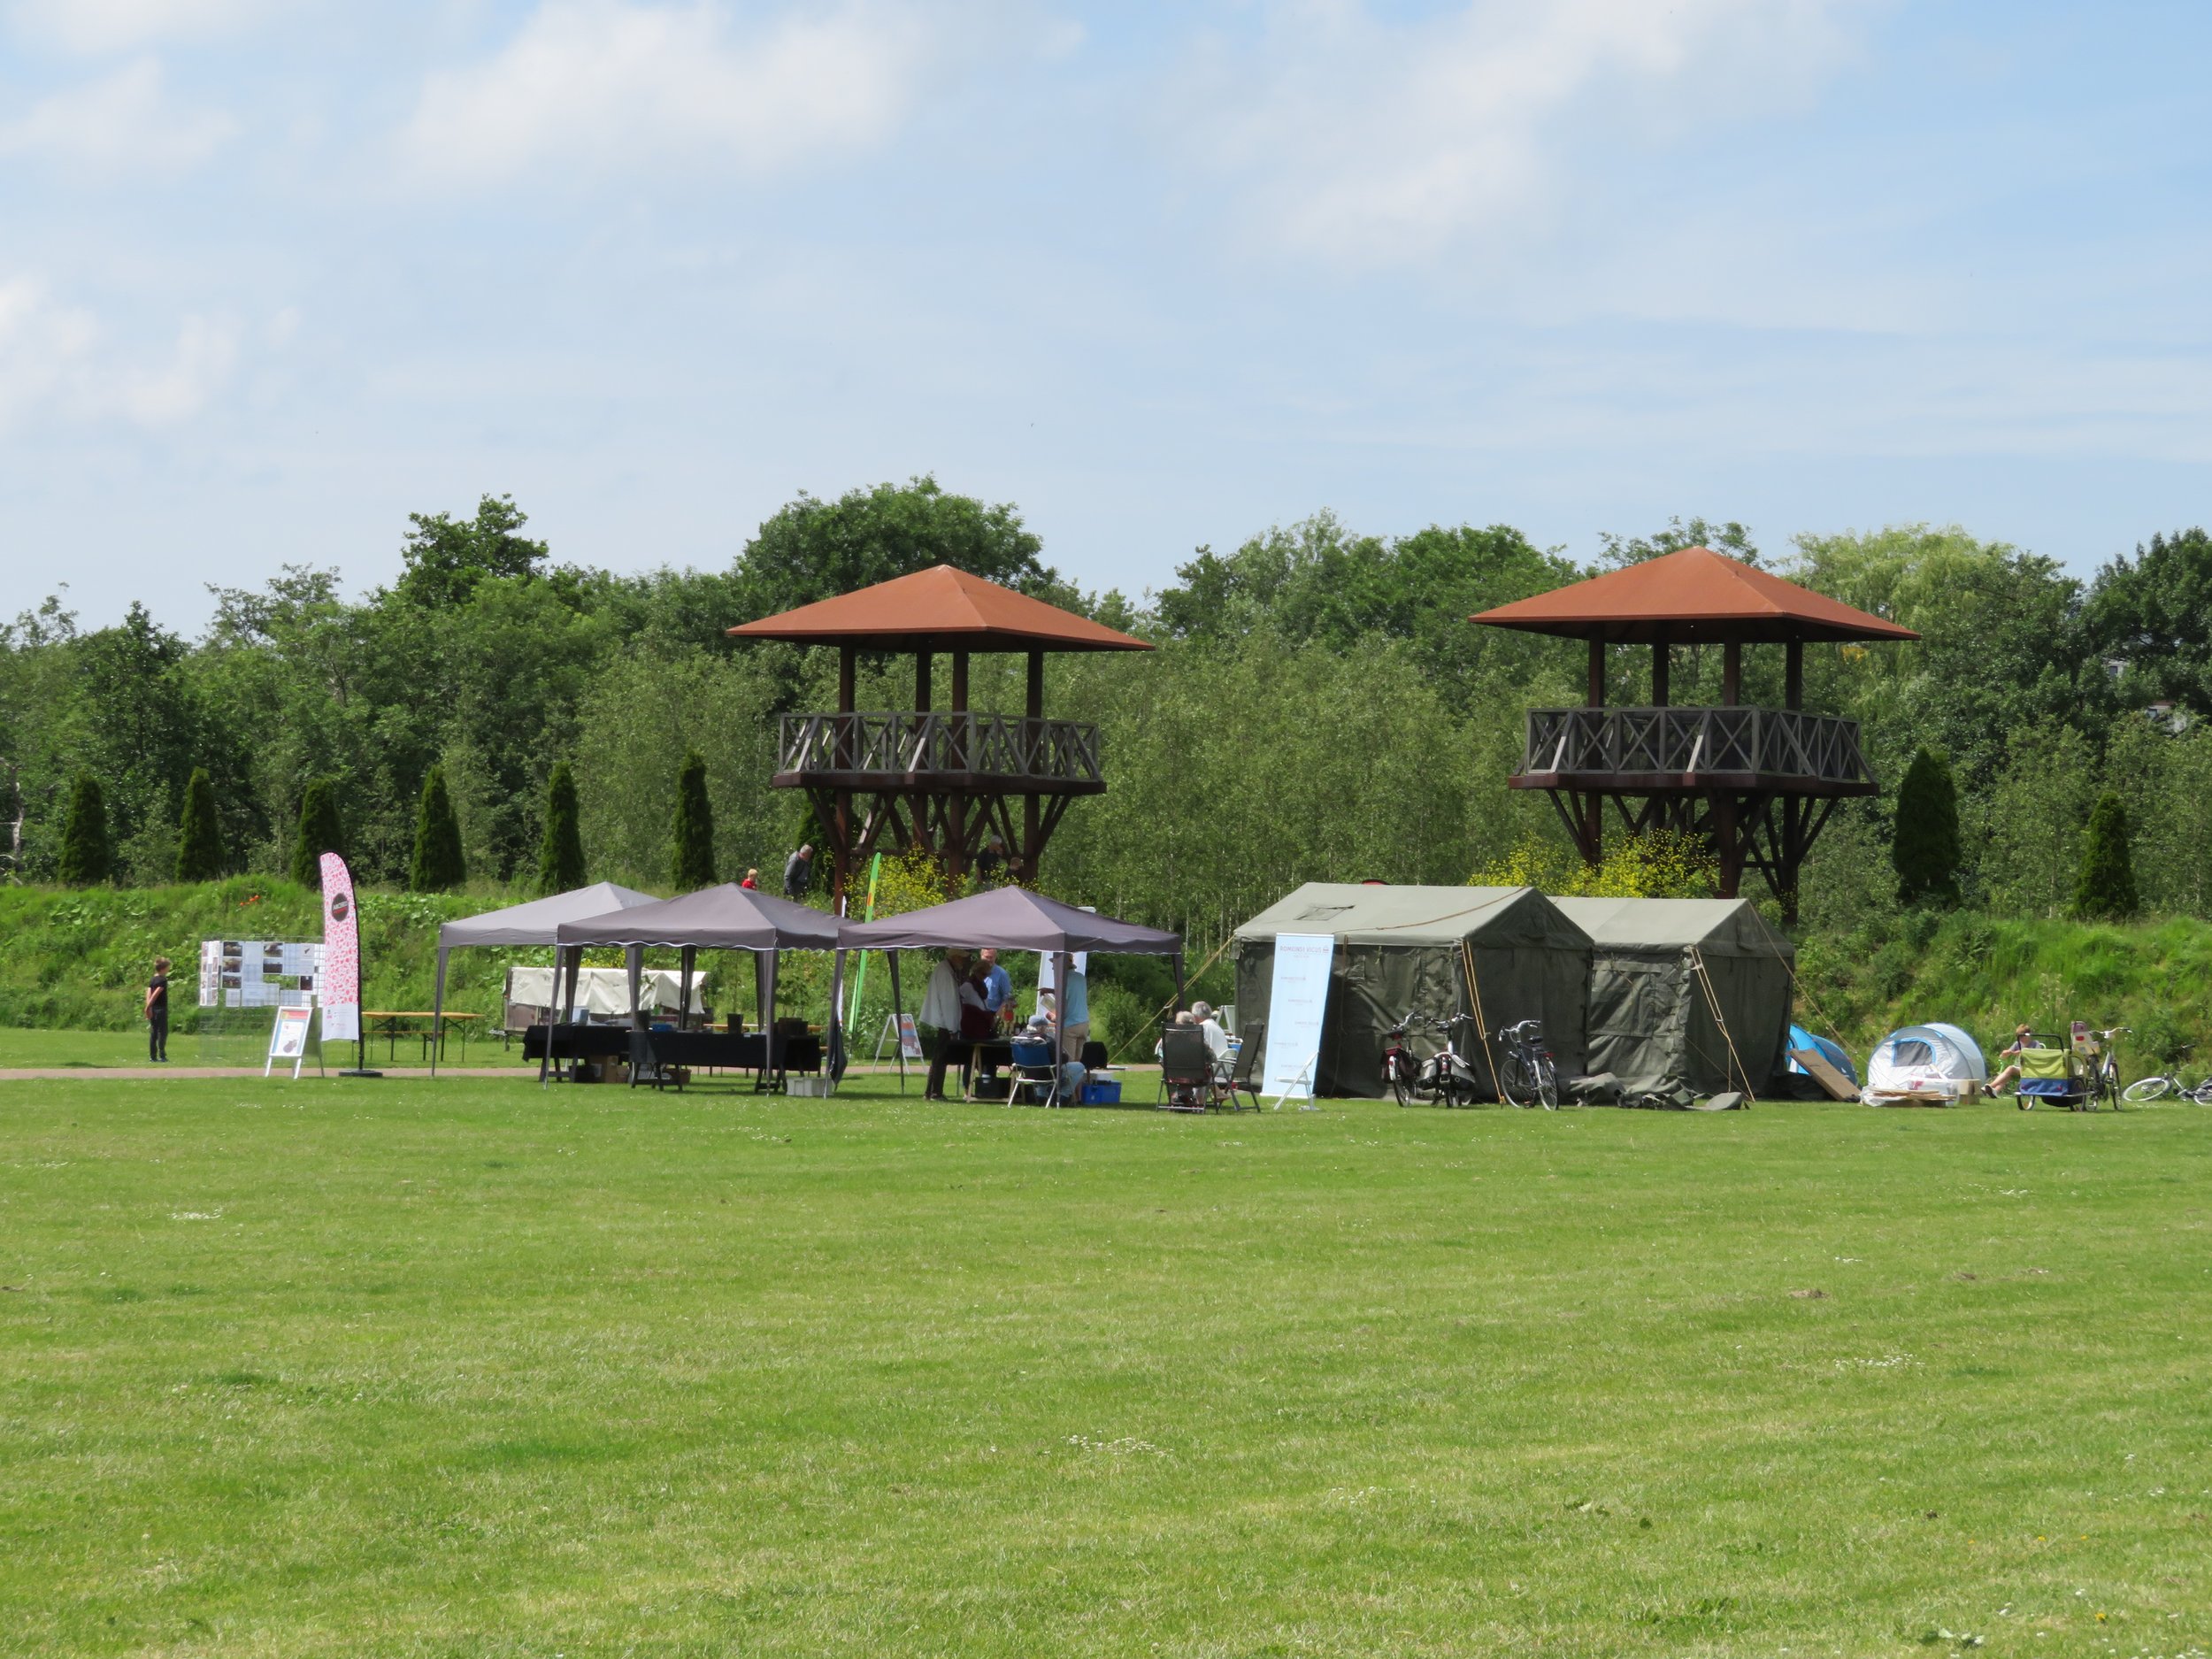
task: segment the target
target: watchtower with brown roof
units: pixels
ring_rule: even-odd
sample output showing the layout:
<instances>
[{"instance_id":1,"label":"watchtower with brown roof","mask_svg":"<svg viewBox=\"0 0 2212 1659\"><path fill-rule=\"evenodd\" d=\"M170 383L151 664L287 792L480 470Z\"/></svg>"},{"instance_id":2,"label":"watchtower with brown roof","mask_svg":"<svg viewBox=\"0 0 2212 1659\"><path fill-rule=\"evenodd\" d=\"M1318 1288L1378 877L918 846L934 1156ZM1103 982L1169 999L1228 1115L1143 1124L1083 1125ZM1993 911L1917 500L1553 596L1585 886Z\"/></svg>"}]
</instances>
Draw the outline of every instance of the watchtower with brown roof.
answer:
<instances>
[{"instance_id":1,"label":"watchtower with brown roof","mask_svg":"<svg viewBox=\"0 0 2212 1659\"><path fill-rule=\"evenodd\" d=\"M805 790L830 845L833 902L870 854L882 848L926 852L955 877L968 872L992 836L1003 842L1011 875L1033 881L1047 843L1073 799L1104 791L1098 730L1091 724L1044 718L1044 658L1047 652L1150 649L1148 643L945 564L727 630L733 636L837 648L840 703L835 712L783 714L774 786ZM977 652L1026 654L1026 705L1022 716L978 712L969 708L970 659ZM914 706L902 710L863 711L855 707L857 658L863 652L913 655ZM949 706L934 707L934 663L940 655L949 658Z\"/></svg>"},{"instance_id":2,"label":"watchtower with brown roof","mask_svg":"<svg viewBox=\"0 0 2212 1659\"><path fill-rule=\"evenodd\" d=\"M1793 920L1801 865L1839 800L1878 792L1862 750L1857 721L1803 710L1803 659L1807 643L1917 639L1905 628L1701 547L1692 547L1473 616L1474 623L1588 641L1587 705L1528 711L1524 760L1508 787L1547 791L1586 864L1601 864L1605 803L1630 835L1661 827L1701 837L1713 848L1723 895L1737 897L1746 866L1755 869ZM1668 698L1671 649L1683 645L1718 645L1723 650L1723 703L1716 707L1673 706ZM1607 648L1624 644L1651 648L1651 698L1646 706L1607 707ZM1785 653L1785 707L1767 709L1741 703L1743 651L1756 644L1781 644Z\"/></svg>"}]
</instances>

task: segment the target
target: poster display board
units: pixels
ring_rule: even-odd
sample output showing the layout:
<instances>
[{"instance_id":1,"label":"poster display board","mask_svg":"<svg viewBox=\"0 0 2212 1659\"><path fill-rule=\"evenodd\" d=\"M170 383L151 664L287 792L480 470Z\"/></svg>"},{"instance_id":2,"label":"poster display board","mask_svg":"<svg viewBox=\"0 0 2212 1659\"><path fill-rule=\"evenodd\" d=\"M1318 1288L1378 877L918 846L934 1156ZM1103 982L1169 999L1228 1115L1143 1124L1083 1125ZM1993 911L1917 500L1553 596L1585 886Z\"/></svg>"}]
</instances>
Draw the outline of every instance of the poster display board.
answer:
<instances>
[{"instance_id":1,"label":"poster display board","mask_svg":"<svg viewBox=\"0 0 2212 1659\"><path fill-rule=\"evenodd\" d=\"M286 1059L292 1063L292 1076L297 1079L303 1062L313 1010L304 1004L279 1007L273 1028L264 1076L270 1075L274 1064Z\"/></svg>"},{"instance_id":2,"label":"poster display board","mask_svg":"<svg viewBox=\"0 0 2212 1659\"><path fill-rule=\"evenodd\" d=\"M897 1027L900 1052L904 1058L918 1062L925 1058L914 1017L910 1013L900 1012L897 1016Z\"/></svg>"},{"instance_id":3,"label":"poster display board","mask_svg":"<svg viewBox=\"0 0 2212 1659\"><path fill-rule=\"evenodd\" d=\"M1265 1064L1261 1093L1279 1106L1283 1100L1294 1098L1311 1103L1335 946L1333 936L1282 933L1276 938L1265 1042Z\"/></svg>"},{"instance_id":4,"label":"poster display board","mask_svg":"<svg viewBox=\"0 0 2212 1659\"><path fill-rule=\"evenodd\" d=\"M339 854L326 852L319 856L325 919L324 951L319 998L323 1011L322 1034L325 1041L356 1041L359 1035L359 951L355 896L349 870Z\"/></svg>"},{"instance_id":5,"label":"poster display board","mask_svg":"<svg viewBox=\"0 0 2212 1659\"><path fill-rule=\"evenodd\" d=\"M222 940L204 940L201 947L198 1004L204 1008L311 1008L321 975L324 947L319 942Z\"/></svg>"}]
</instances>

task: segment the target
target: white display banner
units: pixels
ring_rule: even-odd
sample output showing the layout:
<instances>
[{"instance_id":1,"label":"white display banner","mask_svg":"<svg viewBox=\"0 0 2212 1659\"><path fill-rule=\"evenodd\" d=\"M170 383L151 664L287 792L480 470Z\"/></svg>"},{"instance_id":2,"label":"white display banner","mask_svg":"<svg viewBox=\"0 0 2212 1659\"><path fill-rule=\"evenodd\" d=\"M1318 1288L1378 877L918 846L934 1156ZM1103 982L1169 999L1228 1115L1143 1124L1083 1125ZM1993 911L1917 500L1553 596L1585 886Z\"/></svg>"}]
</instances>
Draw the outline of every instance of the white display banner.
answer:
<instances>
[{"instance_id":1,"label":"white display banner","mask_svg":"<svg viewBox=\"0 0 2212 1659\"><path fill-rule=\"evenodd\" d=\"M205 1008L312 1007L323 962L322 943L265 941L206 940L201 945L199 1004Z\"/></svg>"},{"instance_id":2,"label":"white display banner","mask_svg":"<svg viewBox=\"0 0 2212 1659\"><path fill-rule=\"evenodd\" d=\"M1279 1102L1291 1097L1311 1101L1328 996L1334 948L1333 935L1279 934L1275 940L1270 1002L1264 1035L1265 1062L1261 1094Z\"/></svg>"}]
</instances>

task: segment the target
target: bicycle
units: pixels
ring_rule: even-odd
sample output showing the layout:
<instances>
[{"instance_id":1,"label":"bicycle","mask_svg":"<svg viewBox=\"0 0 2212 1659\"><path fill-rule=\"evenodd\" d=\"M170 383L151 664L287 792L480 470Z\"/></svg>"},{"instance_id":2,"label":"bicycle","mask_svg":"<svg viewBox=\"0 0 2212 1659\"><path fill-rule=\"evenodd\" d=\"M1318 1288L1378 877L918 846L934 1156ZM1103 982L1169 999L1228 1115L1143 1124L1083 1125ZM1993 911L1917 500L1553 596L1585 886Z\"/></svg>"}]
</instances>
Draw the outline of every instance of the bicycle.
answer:
<instances>
[{"instance_id":1,"label":"bicycle","mask_svg":"<svg viewBox=\"0 0 2212 1659\"><path fill-rule=\"evenodd\" d=\"M1540 1020L1530 1018L1492 1035L1504 1048L1497 1070L1500 1090L1509 1103L1525 1109L1540 1105L1546 1110L1557 1110L1560 1098L1557 1074L1553 1055L1544 1048Z\"/></svg>"},{"instance_id":2,"label":"bicycle","mask_svg":"<svg viewBox=\"0 0 2212 1659\"><path fill-rule=\"evenodd\" d=\"M2183 1080L2177 1071L2174 1073L2148 1075L2131 1083L2121 1093L2121 1098L2129 1103L2140 1104L2154 1102L2171 1096L2201 1105L2212 1106L2212 1075L2193 1086ZM2193 1048L2194 1044L2184 1044L2175 1064Z\"/></svg>"},{"instance_id":3,"label":"bicycle","mask_svg":"<svg viewBox=\"0 0 2212 1659\"><path fill-rule=\"evenodd\" d=\"M1451 1038L1452 1019L1410 1011L1386 1033L1390 1041L1383 1057L1384 1079L1400 1107L1410 1105L1416 1099L1435 1100L1447 1108L1473 1103L1477 1097L1476 1075L1454 1047ZM1407 1034L1417 1026L1424 1026L1439 1034L1442 1041L1439 1051L1425 1059L1417 1058L1407 1045Z\"/></svg>"}]
</instances>

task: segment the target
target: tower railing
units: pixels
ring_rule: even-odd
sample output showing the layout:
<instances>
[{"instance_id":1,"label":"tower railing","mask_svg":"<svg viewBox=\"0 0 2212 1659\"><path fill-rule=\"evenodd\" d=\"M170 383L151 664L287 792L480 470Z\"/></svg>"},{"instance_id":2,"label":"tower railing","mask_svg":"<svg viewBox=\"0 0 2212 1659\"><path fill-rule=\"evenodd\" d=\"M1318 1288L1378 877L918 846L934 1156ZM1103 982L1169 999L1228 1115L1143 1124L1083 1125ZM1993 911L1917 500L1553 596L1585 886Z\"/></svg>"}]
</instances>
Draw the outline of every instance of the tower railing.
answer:
<instances>
[{"instance_id":1,"label":"tower railing","mask_svg":"<svg viewBox=\"0 0 2212 1659\"><path fill-rule=\"evenodd\" d=\"M933 776L956 776L996 781L1016 789L1102 788L1099 728L1088 723L972 712L863 711L849 713L795 713L780 716L779 773L799 780L810 776L881 782L886 787Z\"/></svg>"},{"instance_id":2,"label":"tower railing","mask_svg":"<svg viewBox=\"0 0 2212 1659\"><path fill-rule=\"evenodd\" d=\"M1871 787L1874 780L1864 759L1855 719L1753 706L1539 709L1529 710L1521 775L1514 782L1571 777L1589 787L1603 787L1605 778L1694 780L1702 776L1798 781L1847 787Z\"/></svg>"}]
</instances>

